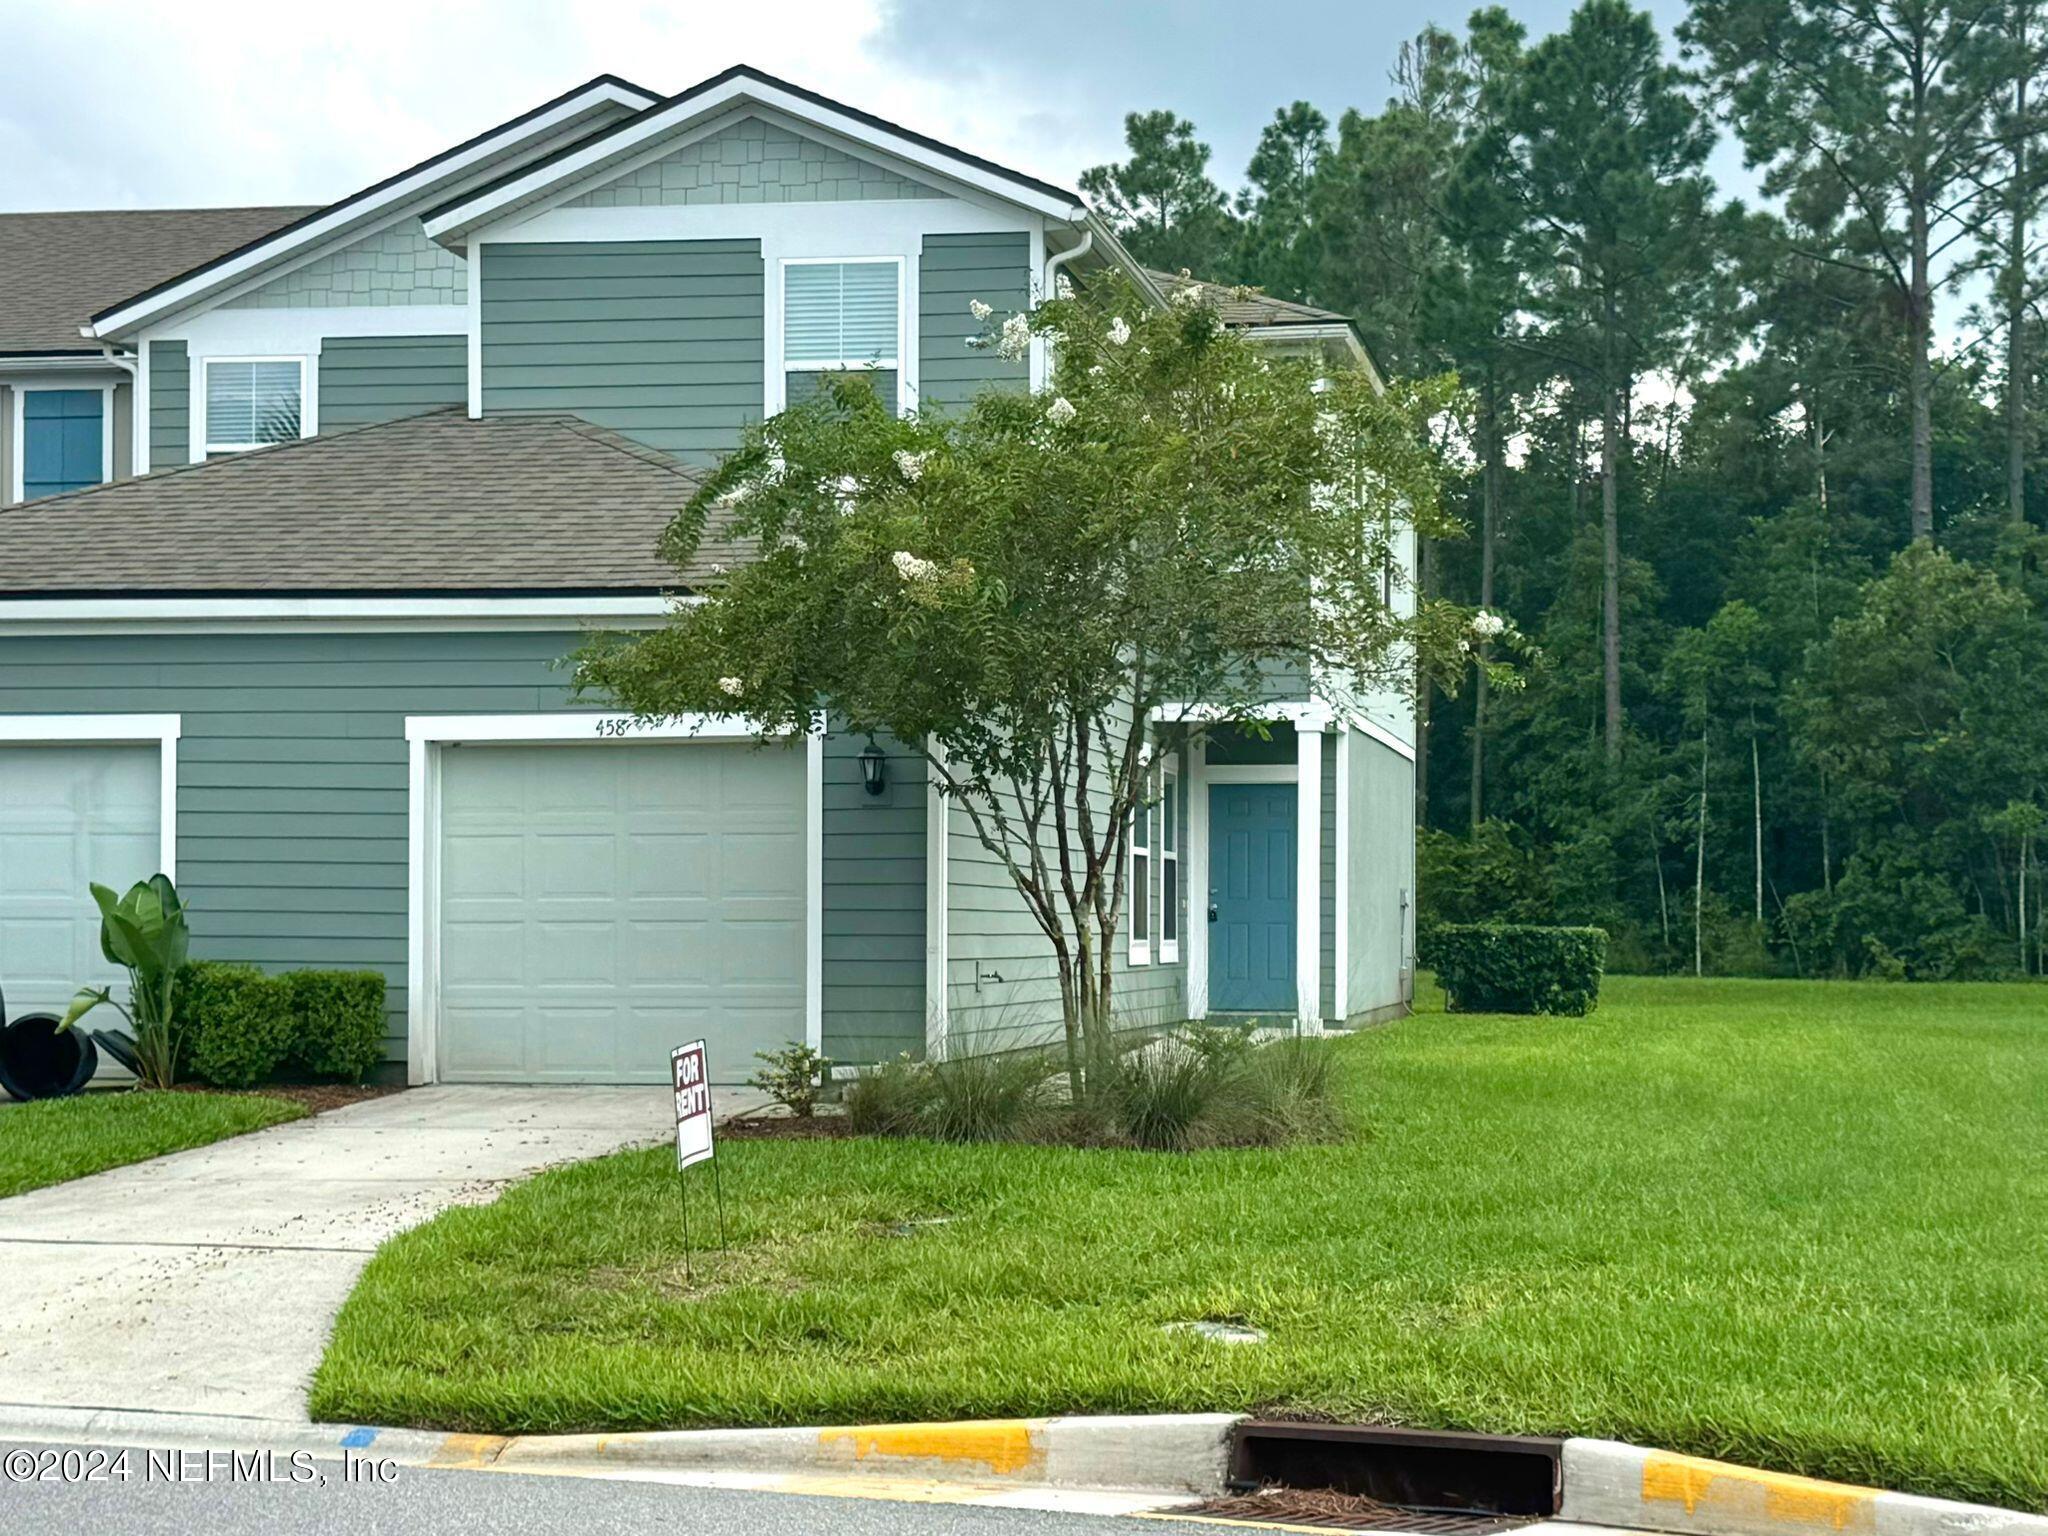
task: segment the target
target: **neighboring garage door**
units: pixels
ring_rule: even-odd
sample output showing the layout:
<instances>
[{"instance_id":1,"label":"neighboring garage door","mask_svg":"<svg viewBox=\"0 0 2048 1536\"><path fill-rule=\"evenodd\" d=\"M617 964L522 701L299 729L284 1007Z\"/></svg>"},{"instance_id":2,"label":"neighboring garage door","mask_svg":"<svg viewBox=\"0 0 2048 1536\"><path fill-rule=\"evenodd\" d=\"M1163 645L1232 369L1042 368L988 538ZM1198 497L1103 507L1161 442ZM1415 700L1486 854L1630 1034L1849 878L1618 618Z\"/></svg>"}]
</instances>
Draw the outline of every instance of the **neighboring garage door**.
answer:
<instances>
[{"instance_id":1,"label":"neighboring garage door","mask_svg":"<svg viewBox=\"0 0 2048 1536\"><path fill-rule=\"evenodd\" d=\"M0 984L10 1017L32 1011L61 1011L80 986L118 980L118 969L105 960L99 945L100 916L88 888L95 881L121 891L157 871L159 856L160 753L158 746L7 746L0 746Z\"/></svg>"},{"instance_id":2,"label":"neighboring garage door","mask_svg":"<svg viewBox=\"0 0 2048 1536\"><path fill-rule=\"evenodd\" d=\"M589 746L451 746L441 751L438 1067L442 1080L547 1083L666 1082L670 1049L693 1038L707 1039L714 1081L742 1082L758 1067L753 1054L805 1036L804 753L720 742Z\"/></svg>"}]
</instances>

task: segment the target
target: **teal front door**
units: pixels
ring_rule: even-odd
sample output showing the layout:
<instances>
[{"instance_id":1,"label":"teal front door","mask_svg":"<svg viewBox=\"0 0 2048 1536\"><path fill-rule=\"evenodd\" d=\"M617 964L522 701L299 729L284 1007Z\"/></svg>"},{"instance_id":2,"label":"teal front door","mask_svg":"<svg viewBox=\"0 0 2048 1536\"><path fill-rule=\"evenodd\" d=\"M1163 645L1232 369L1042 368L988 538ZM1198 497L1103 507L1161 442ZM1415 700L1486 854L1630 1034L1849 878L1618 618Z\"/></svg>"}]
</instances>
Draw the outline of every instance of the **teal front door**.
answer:
<instances>
[{"instance_id":1,"label":"teal front door","mask_svg":"<svg viewBox=\"0 0 2048 1536\"><path fill-rule=\"evenodd\" d=\"M1210 890L1209 1004L1211 1011L1292 1014L1296 1007L1296 788L1294 784L1220 784L1210 787Z\"/></svg>"}]
</instances>

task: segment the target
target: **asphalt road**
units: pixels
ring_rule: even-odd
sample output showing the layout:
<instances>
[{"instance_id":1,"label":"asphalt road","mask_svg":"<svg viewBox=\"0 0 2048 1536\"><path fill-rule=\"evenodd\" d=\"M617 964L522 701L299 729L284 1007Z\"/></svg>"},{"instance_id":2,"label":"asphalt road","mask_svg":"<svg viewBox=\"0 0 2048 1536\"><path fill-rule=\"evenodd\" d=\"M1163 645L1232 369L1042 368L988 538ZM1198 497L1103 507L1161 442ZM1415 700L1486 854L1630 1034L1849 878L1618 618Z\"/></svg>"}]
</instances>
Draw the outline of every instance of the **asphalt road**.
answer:
<instances>
[{"instance_id":1,"label":"asphalt road","mask_svg":"<svg viewBox=\"0 0 2048 1536\"><path fill-rule=\"evenodd\" d=\"M88 1447L32 1447L0 1443L0 1531L9 1536L423 1536L542 1536L585 1531L616 1536L807 1536L820 1532L865 1536L1107 1536L1118 1530L1138 1536L1216 1536L1216 1527L1165 1520L1104 1517L968 1506L780 1494L572 1477L395 1467L388 1482L342 1482L339 1462L302 1462L304 1482L285 1481L298 1471L279 1459L269 1483L235 1481L218 1465L210 1478L193 1462L178 1475L154 1475L138 1451L130 1451L125 1477L89 1482L65 1479L60 1465L47 1480L24 1480L20 1451L93 1451Z\"/></svg>"}]
</instances>

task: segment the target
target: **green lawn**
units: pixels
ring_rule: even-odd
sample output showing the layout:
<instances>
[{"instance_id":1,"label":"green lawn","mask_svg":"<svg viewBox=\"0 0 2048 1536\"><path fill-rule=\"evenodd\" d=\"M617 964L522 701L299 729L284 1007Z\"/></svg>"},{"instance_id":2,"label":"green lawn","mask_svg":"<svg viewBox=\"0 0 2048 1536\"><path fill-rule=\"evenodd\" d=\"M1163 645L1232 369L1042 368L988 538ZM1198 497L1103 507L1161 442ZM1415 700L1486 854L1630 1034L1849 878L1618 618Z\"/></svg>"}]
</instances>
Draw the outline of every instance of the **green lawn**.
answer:
<instances>
[{"instance_id":1,"label":"green lawn","mask_svg":"<svg viewBox=\"0 0 2048 1536\"><path fill-rule=\"evenodd\" d=\"M0 1107L0 1198L303 1117L305 1109L283 1098L253 1094L106 1091Z\"/></svg>"},{"instance_id":2,"label":"green lawn","mask_svg":"<svg viewBox=\"0 0 2048 1536\"><path fill-rule=\"evenodd\" d=\"M694 1288L684 1284L676 1177L667 1149L618 1155L543 1175L487 1207L454 1210L386 1246L345 1308L312 1395L315 1417L502 1431L926 1419L1038 1413L1272 1409L1422 1425L1610 1436L1822 1476L2046 1509L2048 1495L2048 988L1616 980L1586 1020L1424 1015L1339 1045L1359 1133L1345 1146L1177 1155L876 1142L732 1143L721 1154L734 1251L699 1260ZM1264 1346L1220 1346L1158 1325L1200 1317L1245 1319L1271 1334ZM712 1212L708 1175L693 1184L692 1224L701 1241ZM930 1214L956 1218L898 1238L888 1224Z\"/></svg>"}]
</instances>

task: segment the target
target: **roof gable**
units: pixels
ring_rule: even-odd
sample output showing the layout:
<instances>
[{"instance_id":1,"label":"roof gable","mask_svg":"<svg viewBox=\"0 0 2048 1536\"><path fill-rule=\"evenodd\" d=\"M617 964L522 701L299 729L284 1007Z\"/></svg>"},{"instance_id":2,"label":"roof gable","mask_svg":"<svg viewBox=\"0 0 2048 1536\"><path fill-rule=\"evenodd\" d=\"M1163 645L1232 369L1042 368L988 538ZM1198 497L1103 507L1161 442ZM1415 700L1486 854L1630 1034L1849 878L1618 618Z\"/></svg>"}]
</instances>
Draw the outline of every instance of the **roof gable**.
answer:
<instances>
[{"instance_id":1,"label":"roof gable","mask_svg":"<svg viewBox=\"0 0 2048 1536\"><path fill-rule=\"evenodd\" d=\"M144 325L176 311L212 302L246 289L254 281L320 258L335 247L354 243L457 192L502 175L507 167L585 140L620 119L638 113L659 98L617 76L603 75L409 168L98 311L90 319L96 336L123 340Z\"/></svg>"},{"instance_id":2,"label":"roof gable","mask_svg":"<svg viewBox=\"0 0 2048 1536\"><path fill-rule=\"evenodd\" d=\"M937 199L948 195L936 187L760 116L749 115L568 199L561 206L576 208L595 207Z\"/></svg>"},{"instance_id":3,"label":"roof gable","mask_svg":"<svg viewBox=\"0 0 2048 1536\"><path fill-rule=\"evenodd\" d=\"M737 65L597 134L448 201L425 215L426 234L448 245L463 242L472 231L578 195L611 173L636 170L669 140L705 139L751 117L781 122L792 131L908 180L953 192L977 193L1070 222L1086 216L1080 196L743 65Z\"/></svg>"}]
</instances>

